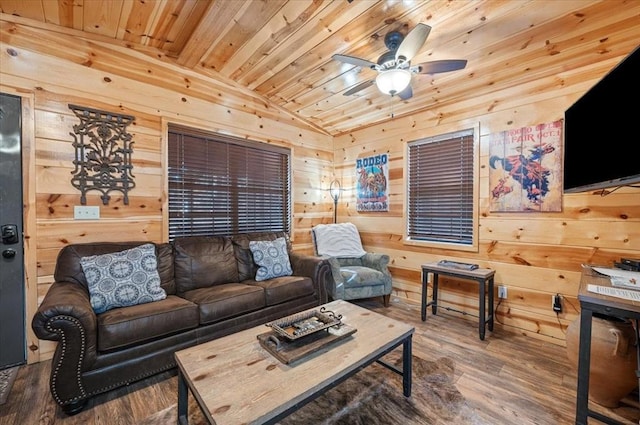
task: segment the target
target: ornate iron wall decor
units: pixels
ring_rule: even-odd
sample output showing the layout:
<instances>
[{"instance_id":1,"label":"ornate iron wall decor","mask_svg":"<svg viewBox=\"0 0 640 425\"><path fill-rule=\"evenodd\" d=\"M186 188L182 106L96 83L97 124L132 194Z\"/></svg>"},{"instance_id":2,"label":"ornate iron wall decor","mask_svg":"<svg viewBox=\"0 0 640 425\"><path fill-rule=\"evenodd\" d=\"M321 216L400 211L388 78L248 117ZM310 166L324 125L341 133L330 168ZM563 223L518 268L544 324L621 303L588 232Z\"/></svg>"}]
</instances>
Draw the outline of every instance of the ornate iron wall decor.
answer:
<instances>
[{"instance_id":1,"label":"ornate iron wall decor","mask_svg":"<svg viewBox=\"0 0 640 425\"><path fill-rule=\"evenodd\" d=\"M117 114L69 104L68 106L80 120L80 124L73 126L74 133L69 133L74 137L75 159L73 163L75 167L71 181L73 186L81 191L81 204L86 205L86 192L93 190L101 191L103 204L107 206L110 199L109 192L114 191L121 191L124 196L124 204L128 206L128 191L136 186L133 179L131 159L132 149L132 135L127 132L126 127L134 121L136 117L125 115Z\"/></svg>"}]
</instances>

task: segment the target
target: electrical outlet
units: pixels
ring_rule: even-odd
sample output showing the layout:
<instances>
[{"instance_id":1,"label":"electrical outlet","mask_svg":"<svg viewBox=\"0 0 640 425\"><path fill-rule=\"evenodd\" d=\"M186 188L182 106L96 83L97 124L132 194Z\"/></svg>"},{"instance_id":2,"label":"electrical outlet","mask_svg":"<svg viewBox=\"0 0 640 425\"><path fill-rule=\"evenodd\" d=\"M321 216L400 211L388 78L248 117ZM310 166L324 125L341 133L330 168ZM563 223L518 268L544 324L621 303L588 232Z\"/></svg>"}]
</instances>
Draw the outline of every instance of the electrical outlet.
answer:
<instances>
[{"instance_id":1,"label":"electrical outlet","mask_svg":"<svg viewBox=\"0 0 640 425\"><path fill-rule=\"evenodd\" d=\"M100 218L100 206L74 206L74 219L79 220L94 220Z\"/></svg>"},{"instance_id":2,"label":"electrical outlet","mask_svg":"<svg viewBox=\"0 0 640 425\"><path fill-rule=\"evenodd\" d=\"M552 307L553 311L557 313L561 313L562 311L562 304L561 302L562 298L560 294L554 294L556 295L552 295Z\"/></svg>"},{"instance_id":3,"label":"electrical outlet","mask_svg":"<svg viewBox=\"0 0 640 425\"><path fill-rule=\"evenodd\" d=\"M502 285L501 285L499 286L498 287L498 298L505 299L507 298L507 287Z\"/></svg>"}]
</instances>

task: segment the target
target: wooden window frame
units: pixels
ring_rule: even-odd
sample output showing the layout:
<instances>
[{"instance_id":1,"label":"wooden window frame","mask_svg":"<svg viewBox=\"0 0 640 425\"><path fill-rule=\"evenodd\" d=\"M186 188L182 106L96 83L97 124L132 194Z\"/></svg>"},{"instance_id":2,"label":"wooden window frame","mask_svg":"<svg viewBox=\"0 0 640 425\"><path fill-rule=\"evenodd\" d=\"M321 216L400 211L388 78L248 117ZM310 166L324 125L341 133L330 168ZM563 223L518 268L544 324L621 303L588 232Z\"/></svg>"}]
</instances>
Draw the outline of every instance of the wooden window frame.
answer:
<instances>
[{"instance_id":1,"label":"wooden window frame","mask_svg":"<svg viewBox=\"0 0 640 425\"><path fill-rule=\"evenodd\" d=\"M406 164L405 229L404 240L405 244L463 251L478 252L478 163L477 152L479 128L473 128L426 137L406 143ZM421 211L426 213L422 216L415 216ZM440 210L442 214L433 212ZM451 173L456 170L463 172Z\"/></svg>"}]
</instances>

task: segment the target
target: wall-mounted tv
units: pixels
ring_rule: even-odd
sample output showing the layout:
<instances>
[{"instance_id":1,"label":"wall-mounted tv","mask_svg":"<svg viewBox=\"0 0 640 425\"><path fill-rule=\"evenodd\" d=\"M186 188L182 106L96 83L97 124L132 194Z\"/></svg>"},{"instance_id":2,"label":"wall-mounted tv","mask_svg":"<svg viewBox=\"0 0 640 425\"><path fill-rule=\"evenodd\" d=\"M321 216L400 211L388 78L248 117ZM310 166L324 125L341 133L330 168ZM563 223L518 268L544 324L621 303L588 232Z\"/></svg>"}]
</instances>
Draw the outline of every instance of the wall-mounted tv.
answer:
<instances>
[{"instance_id":1,"label":"wall-mounted tv","mask_svg":"<svg viewBox=\"0 0 640 425\"><path fill-rule=\"evenodd\" d=\"M640 143L640 47L638 47L569 108L565 111L564 134L564 164L563 187L565 193L575 193L622 186L631 186L640 183L640 158L635 150Z\"/></svg>"}]
</instances>

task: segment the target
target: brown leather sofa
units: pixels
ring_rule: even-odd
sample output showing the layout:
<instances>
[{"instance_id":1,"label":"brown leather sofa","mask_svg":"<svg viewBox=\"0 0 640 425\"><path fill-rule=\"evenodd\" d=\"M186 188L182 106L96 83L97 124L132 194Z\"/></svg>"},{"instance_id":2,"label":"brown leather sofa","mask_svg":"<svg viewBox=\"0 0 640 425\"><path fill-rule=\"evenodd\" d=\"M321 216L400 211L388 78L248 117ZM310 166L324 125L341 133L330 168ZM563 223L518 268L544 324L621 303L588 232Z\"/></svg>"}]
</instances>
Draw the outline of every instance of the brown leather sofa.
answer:
<instances>
[{"instance_id":1,"label":"brown leather sofa","mask_svg":"<svg viewBox=\"0 0 640 425\"><path fill-rule=\"evenodd\" d=\"M271 232L219 237L195 237L179 238L170 243L155 244L161 285L167 295L165 299L127 307L118 307L96 315L91 307L88 286L80 261L82 257L122 251L149 242L98 243L74 244L63 247L58 256L53 283L32 320L32 327L39 339L59 341L52 360L50 387L53 398L68 415L81 411L90 397L175 367L174 352L198 344L316 306L327 302L327 284L331 278L328 262L317 257L300 255L293 252L287 234L283 232ZM249 248L249 240L272 240L285 236L293 275L261 281L254 280L257 268Z\"/></svg>"}]
</instances>

